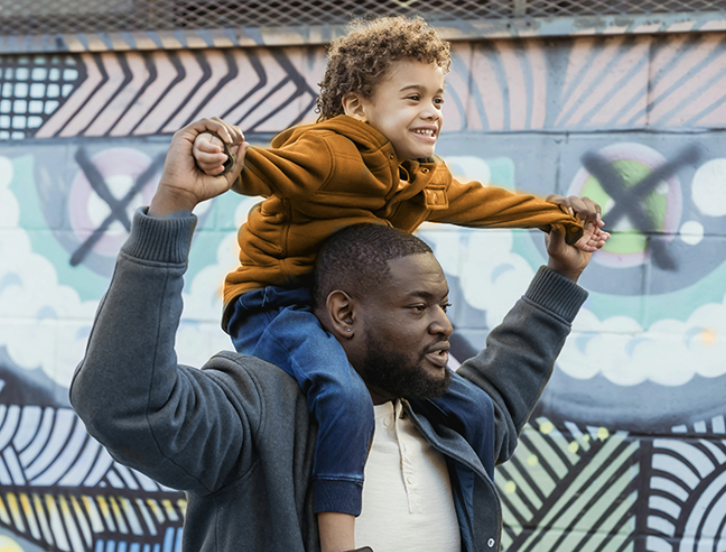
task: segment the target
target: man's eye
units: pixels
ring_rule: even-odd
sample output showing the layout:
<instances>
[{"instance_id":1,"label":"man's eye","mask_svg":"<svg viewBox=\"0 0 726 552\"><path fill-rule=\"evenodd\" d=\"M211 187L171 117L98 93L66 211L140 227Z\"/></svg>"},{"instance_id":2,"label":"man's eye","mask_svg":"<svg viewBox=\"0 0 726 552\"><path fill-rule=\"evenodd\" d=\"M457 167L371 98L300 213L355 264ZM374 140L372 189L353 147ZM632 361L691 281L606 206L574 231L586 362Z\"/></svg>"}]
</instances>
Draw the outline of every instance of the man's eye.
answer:
<instances>
[{"instance_id":1,"label":"man's eye","mask_svg":"<svg viewBox=\"0 0 726 552\"><path fill-rule=\"evenodd\" d=\"M424 312L426 309L426 305L412 305L410 308L414 311L418 313Z\"/></svg>"},{"instance_id":2,"label":"man's eye","mask_svg":"<svg viewBox=\"0 0 726 552\"><path fill-rule=\"evenodd\" d=\"M445 313L446 312L448 311L448 308L452 306L450 303L448 303L441 305L441 306Z\"/></svg>"}]
</instances>

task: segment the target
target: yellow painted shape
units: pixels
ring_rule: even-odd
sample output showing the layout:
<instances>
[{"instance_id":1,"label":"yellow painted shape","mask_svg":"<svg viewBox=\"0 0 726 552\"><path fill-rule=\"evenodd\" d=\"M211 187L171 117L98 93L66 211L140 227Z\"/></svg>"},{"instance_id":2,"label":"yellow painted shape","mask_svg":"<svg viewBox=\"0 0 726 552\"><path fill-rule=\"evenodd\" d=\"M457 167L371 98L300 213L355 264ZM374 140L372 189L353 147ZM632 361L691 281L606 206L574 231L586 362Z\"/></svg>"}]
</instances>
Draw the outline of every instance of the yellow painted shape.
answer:
<instances>
[{"instance_id":1,"label":"yellow painted shape","mask_svg":"<svg viewBox=\"0 0 726 552\"><path fill-rule=\"evenodd\" d=\"M609 436L610 435L608 430L604 427L600 427L597 431L597 438L602 441L605 441Z\"/></svg>"},{"instance_id":2,"label":"yellow painted shape","mask_svg":"<svg viewBox=\"0 0 726 552\"><path fill-rule=\"evenodd\" d=\"M111 506L111 509L118 524L119 530L122 534L128 534L129 531L118 504L114 497L109 497L109 502Z\"/></svg>"},{"instance_id":3,"label":"yellow painted shape","mask_svg":"<svg viewBox=\"0 0 726 552\"><path fill-rule=\"evenodd\" d=\"M74 496L70 496L71 503L83 535L84 540L88 548L90 549L92 545L92 534L85 512L79 503L78 499Z\"/></svg>"},{"instance_id":4,"label":"yellow painted shape","mask_svg":"<svg viewBox=\"0 0 726 552\"><path fill-rule=\"evenodd\" d=\"M104 520L108 528L112 532L116 532L116 526L110 511L110 509L105 497L99 495L95 498L99 506Z\"/></svg>"},{"instance_id":5,"label":"yellow painted shape","mask_svg":"<svg viewBox=\"0 0 726 552\"><path fill-rule=\"evenodd\" d=\"M54 539L51 532L48 520L45 514L45 510L43 506L42 501L39 495L33 494L32 496L33 500L33 504L38 517L40 528L47 543L53 546L54 544Z\"/></svg>"},{"instance_id":6,"label":"yellow painted shape","mask_svg":"<svg viewBox=\"0 0 726 552\"><path fill-rule=\"evenodd\" d=\"M153 499L148 499L146 501L155 517L158 523L164 523L165 519L163 512L157 501Z\"/></svg>"},{"instance_id":7,"label":"yellow painted shape","mask_svg":"<svg viewBox=\"0 0 726 552\"><path fill-rule=\"evenodd\" d=\"M21 506L27 520L30 532L34 538L40 540L41 537L40 532L34 511L28 495L24 493L20 493L19 498Z\"/></svg>"},{"instance_id":8,"label":"yellow painted shape","mask_svg":"<svg viewBox=\"0 0 726 552\"><path fill-rule=\"evenodd\" d=\"M554 425L550 422L546 422L542 424L541 424L539 429L541 433L546 435L551 433L554 429Z\"/></svg>"},{"instance_id":9,"label":"yellow painted shape","mask_svg":"<svg viewBox=\"0 0 726 552\"><path fill-rule=\"evenodd\" d=\"M23 548L13 539L6 535L0 535L0 552L24 552Z\"/></svg>"},{"instance_id":10,"label":"yellow painted shape","mask_svg":"<svg viewBox=\"0 0 726 552\"><path fill-rule=\"evenodd\" d=\"M22 533L26 533L26 528L20 510L18 501L14 493L6 493L6 498L10 512L15 523L15 528Z\"/></svg>"},{"instance_id":11,"label":"yellow painted shape","mask_svg":"<svg viewBox=\"0 0 726 552\"><path fill-rule=\"evenodd\" d=\"M104 531L103 521L94 501L91 497L85 495L81 497L81 499L87 513L91 526L91 530L95 533L100 533Z\"/></svg>"}]
</instances>

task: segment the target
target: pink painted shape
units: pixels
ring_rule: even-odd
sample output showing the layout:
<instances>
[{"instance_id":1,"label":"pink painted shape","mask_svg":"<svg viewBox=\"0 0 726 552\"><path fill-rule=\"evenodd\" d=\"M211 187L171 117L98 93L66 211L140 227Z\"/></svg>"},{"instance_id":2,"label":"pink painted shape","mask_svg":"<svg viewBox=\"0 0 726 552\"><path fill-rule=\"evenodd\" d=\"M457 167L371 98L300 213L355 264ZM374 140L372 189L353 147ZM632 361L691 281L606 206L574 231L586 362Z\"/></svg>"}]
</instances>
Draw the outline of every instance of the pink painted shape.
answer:
<instances>
[{"instance_id":1,"label":"pink painted shape","mask_svg":"<svg viewBox=\"0 0 726 552\"><path fill-rule=\"evenodd\" d=\"M565 80L562 89L563 94L567 94L574 83L575 76L578 74L587 60L595 43L595 37L586 37L582 38L577 38L573 41L566 71Z\"/></svg>"},{"instance_id":2,"label":"pink painted shape","mask_svg":"<svg viewBox=\"0 0 726 552\"><path fill-rule=\"evenodd\" d=\"M605 40L605 45L600 51L581 80L576 86L561 109L560 113L555 123L556 126L567 126L571 124L570 120L564 120L563 118L573 107L596 80L601 80L603 76L603 71L607 65L619 51L625 39L625 36L616 36ZM591 99L589 97L585 103Z\"/></svg>"},{"instance_id":3,"label":"pink painted shape","mask_svg":"<svg viewBox=\"0 0 726 552\"><path fill-rule=\"evenodd\" d=\"M693 100L699 89L709 80L722 70L726 61L726 55L722 54L695 74L690 76L687 81L667 96L663 96L663 100L653 107L648 116L649 124L653 125L658 123L661 118L672 110ZM704 37L704 43L700 44L692 54L688 54L683 58L692 58L691 63L686 64L685 60L680 61L676 69L668 75L668 82L675 82L675 73L682 76L701 60L719 44L714 41L714 37ZM654 89L651 97L653 101L666 91L666 86L660 83ZM711 97L715 99L720 95L718 90L712 88ZM679 125L670 118L665 124L672 125ZM675 121L684 121L679 115Z\"/></svg>"},{"instance_id":4,"label":"pink painted shape","mask_svg":"<svg viewBox=\"0 0 726 552\"><path fill-rule=\"evenodd\" d=\"M532 103L532 111L530 125L531 129L540 129L544 127L545 123L547 104L547 94L548 70L544 51L543 40L527 40L525 43L527 47L527 54L529 57L533 80Z\"/></svg>"},{"instance_id":5,"label":"pink painted shape","mask_svg":"<svg viewBox=\"0 0 726 552\"><path fill-rule=\"evenodd\" d=\"M201 85L190 99L184 104L179 106L179 110L171 120L162 130L164 132L174 132L186 124L191 115L199 108L201 103L206 97L217 85L220 79L227 75L228 69L226 61L220 51L214 50L204 50L203 53L209 66L211 73L207 79L203 81ZM194 84L197 84L202 77L203 72L199 68L199 72ZM208 116L213 110L215 116L221 113L215 110L213 108L207 110ZM203 116L201 113L194 116L197 119ZM192 62L198 66L196 59ZM207 107L207 103L201 107Z\"/></svg>"},{"instance_id":6,"label":"pink painted shape","mask_svg":"<svg viewBox=\"0 0 726 552\"><path fill-rule=\"evenodd\" d=\"M472 80L477 83L486 113L480 114L470 91L469 100L466 108L468 121L467 127L471 130L477 130L482 128L481 118L485 117L489 125L489 130L504 130L504 107L503 92L500 87L490 61L484 52L475 48L473 52L471 66Z\"/></svg>"},{"instance_id":7,"label":"pink painted shape","mask_svg":"<svg viewBox=\"0 0 726 552\"><path fill-rule=\"evenodd\" d=\"M649 53L652 40L650 36L638 36L633 47L613 71L604 78L604 83L601 88L603 94L593 94L593 103L599 98L611 95L610 99L595 113L587 124L592 127L606 127L613 126L614 122L612 118L617 113L629 102L639 94L639 99L636 103L641 110L646 108L647 100L648 64L637 73L618 90L614 90L614 85ZM573 120L579 120L587 111L577 112L573 115Z\"/></svg>"},{"instance_id":8,"label":"pink painted shape","mask_svg":"<svg viewBox=\"0 0 726 552\"><path fill-rule=\"evenodd\" d=\"M187 96L202 77L203 73L192 52L188 51L178 51L178 58L185 72L184 78L173 87L164 98L146 117L135 133L141 135L164 133L162 126L181 106ZM173 66L168 70L173 71L172 80L177 77ZM171 133L179 128L172 128Z\"/></svg>"},{"instance_id":9,"label":"pink painted shape","mask_svg":"<svg viewBox=\"0 0 726 552\"><path fill-rule=\"evenodd\" d=\"M705 115L694 124L694 126L709 128L719 128L726 125L726 102Z\"/></svg>"},{"instance_id":10,"label":"pink painted shape","mask_svg":"<svg viewBox=\"0 0 726 552\"><path fill-rule=\"evenodd\" d=\"M137 52L129 52L125 57L132 75L132 79L107 107L103 111L93 124L84 134L87 136L101 136L107 133L112 126L117 122L122 115L124 111L134 99L140 89L149 77L149 72L142 56Z\"/></svg>"},{"instance_id":11,"label":"pink painted shape","mask_svg":"<svg viewBox=\"0 0 726 552\"><path fill-rule=\"evenodd\" d=\"M696 93L690 100L691 100L680 112L676 118L667 123L670 126L679 126L696 117L702 112L718 102L723 102L726 95L726 75L707 88ZM713 114L707 114L699 120L698 126L709 128L717 127L721 127L722 123L713 118ZM721 56L719 65L723 68L726 60L726 56Z\"/></svg>"},{"instance_id":12,"label":"pink painted shape","mask_svg":"<svg viewBox=\"0 0 726 552\"><path fill-rule=\"evenodd\" d=\"M176 76L176 72L168 57L167 53L163 51L156 51L151 54L151 62L153 63L157 73L156 79L151 83L115 127L111 133L112 136L126 136L131 134L133 128L145 117L149 114L151 106L156 102ZM145 134L150 134L160 126L163 121L157 121L157 123L151 132ZM141 134L138 128L134 134Z\"/></svg>"},{"instance_id":13,"label":"pink painted shape","mask_svg":"<svg viewBox=\"0 0 726 552\"><path fill-rule=\"evenodd\" d=\"M507 40L499 40L495 42L495 46L499 53L502 61L502 65L507 79L507 87L509 98L510 122L510 129L515 130L525 130L527 121L526 119L527 109L527 93L522 65L518 56L512 47L512 42Z\"/></svg>"},{"instance_id":14,"label":"pink painted shape","mask_svg":"<svg viewBox=\"0 0 726 552\"><path fill-rule=\"evenodd\" d=\"M108 76L107 82L94 94L87 99L78 115L72 119L66 127L60 134L61 137L67 137L81 135L84 130L97 114L103 110L105 105L122 84L124 79L123 73L117 59L117 54L113 52L101 54L101 61Z\"/></svg>"},{"instance_id":15,"label":"pink painted shape","mask_svg":"<svg viewBox=\"0 0 726 552\"><path fill-rule=\"evenodd\" d=\"M290 96L295 88L291 82L272 97L264 98L279 82L288 76L267 49L260 49L254 51L262 65L267 77L267 82L265 86L258 90L224 118L235 124L239 123L243 130L255 124L268 114L272 108L276 107L286 98ZM278 115L271 119L276 122L270 131L275 132L280 131L288 127L295 117L288 113L282 118ZM255 86L258 82L256 74L250 67L242 71L250 81L251 86ZM300 111L299 102L295 101L291 104L295 113ZM242 95L236 94L235 102L239 100ZM257 106L252 112L248 113L253 107ZM264 99L264 103L257 105L257 104Z\"/></svg>"},{"instance_id":16,"label":"pink painted shape","mask_svg":"<svg viewBox=\"0 0 726 552\"><path fill-rule=\"evenodd\" d=\"M101 81L101 75L91 55L87 53L80 54L81 61L86 69L87 77L80 87L69 96L66 101L38 131L35 136L37 138L46 138L53 137L74 115L85 103L91 93ZM89 124L87 120L85 124Z\"/></svg>"},{"instance_id":17,"label":"pink painted shape","mask_svg":"<svg viewBox=\"0 0 726 552\"><path fill-rule=\"evenodd\" d=\"M456 59L458 63L452 65L452 71L446 75L445 101L443 110L444 122L442 131L447 132L468 130L466 114L458 108L452 98L455 93L464 108L469 102L470 91L469 80L471 76L470 71L472 59L472 46L469 42L452 44L452 60ZM464 68L463 71L457 68Z\"/></svg>"}]
</instances>

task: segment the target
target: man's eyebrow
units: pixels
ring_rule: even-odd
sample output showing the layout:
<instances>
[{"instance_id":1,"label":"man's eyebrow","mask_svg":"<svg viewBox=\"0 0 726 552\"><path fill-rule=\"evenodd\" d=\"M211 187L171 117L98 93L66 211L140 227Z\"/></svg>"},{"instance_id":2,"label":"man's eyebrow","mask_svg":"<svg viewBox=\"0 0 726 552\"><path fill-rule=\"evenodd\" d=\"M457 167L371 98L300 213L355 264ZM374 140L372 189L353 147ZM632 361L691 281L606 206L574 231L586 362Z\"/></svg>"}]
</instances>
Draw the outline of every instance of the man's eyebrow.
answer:
<instances>
[{"instance_id":1,"label":"man's eyebrow","mask_svg":"<svg viewBox=\"0 0 726 552\"><path fill-rule=\"evenodd\" d=\"M433 293L425 291L414 291L410 293L409 292L408 297L415 298L420 298L428 300L436 300L436 296ZM442 300L448 298L449 293L449 289L447 288L443 296L442 295Z\"/></svg>"}]
</instances>

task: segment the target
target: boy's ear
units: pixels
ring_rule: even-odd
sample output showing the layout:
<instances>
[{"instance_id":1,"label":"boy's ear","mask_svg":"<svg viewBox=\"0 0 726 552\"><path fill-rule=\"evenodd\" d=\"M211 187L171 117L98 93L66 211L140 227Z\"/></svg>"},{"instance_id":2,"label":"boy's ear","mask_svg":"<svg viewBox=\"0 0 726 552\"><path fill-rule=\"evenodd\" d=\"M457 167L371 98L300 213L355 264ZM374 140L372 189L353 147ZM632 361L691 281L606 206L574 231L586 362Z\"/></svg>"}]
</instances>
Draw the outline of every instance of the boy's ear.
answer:
<instances>
[{"instance_id":1,"label":"boy's ear","mask_svg":"<svg viewBox=\"0 0 726 552\"><path fill-rule=\"evenodd\" d=\"M353 337L355 333L354 301L346 292L337 289L329 294L326 301L326 308L329 325L328 330L338 338L349 339Z\"/></svg>"},{"instance_id":2,"label":"boy's ear","mask_svg":"<svg viewBox=\"0 0 726 552\"><path fill-rule=\"evenodd\" d=\"M349 116L365 122L366 119L364 106L360 96L355 93L349 93L344 95L341 101L345 114Z\"/></svg>"}]
</instances>

